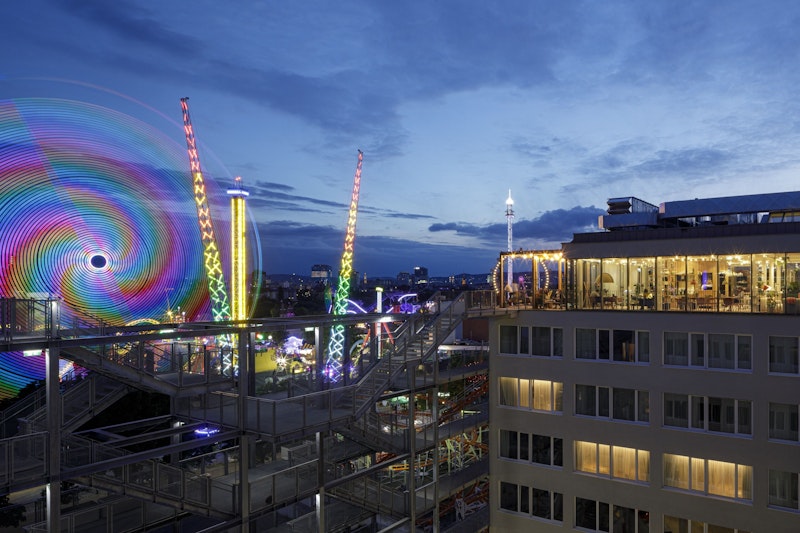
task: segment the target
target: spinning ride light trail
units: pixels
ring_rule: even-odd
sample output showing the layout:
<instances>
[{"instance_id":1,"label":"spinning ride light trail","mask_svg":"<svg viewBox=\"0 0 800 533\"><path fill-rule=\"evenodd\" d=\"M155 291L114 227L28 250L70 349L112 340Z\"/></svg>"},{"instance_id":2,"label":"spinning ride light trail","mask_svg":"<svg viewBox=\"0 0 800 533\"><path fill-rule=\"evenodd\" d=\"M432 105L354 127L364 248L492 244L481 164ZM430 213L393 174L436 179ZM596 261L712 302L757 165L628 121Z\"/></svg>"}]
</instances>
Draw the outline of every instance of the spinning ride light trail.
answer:
<instances>
[{"instance_id":1,"label":"spinning ride light trail","mask_svg":"<svg viewBox=\"0 0 800 533\"><path fill-rule=\"evenodd\" d=\"M190 164L194 187L194 193L198 219L204 251L204 263L212 306L212 320L217 321L230 320L231 314L226 286L219 251L217 245L209 206L194 133L188 109L188 97L182 97L181 103L185 133Z\"/></svg>"},{"instance_id":2,"label":"spinning ride light trail","mask_svg":"<svg viewBox=\"0 0 800 533\"><path fill-rule=\"evenodd\" d=\"M82 102L44 98L0 99L0 297L23 298L41 294L63 298L62 315L73 314L92 322L99 320L119 325L142 319L162 319L166 312L164 295L167 288L173 288L170 299L191 317L208 313L208 298L202 270L203 249L197 239L185 239L198 224L192 213L192 199L185 182L185 155L176 142L155 128L125 114Z\"/></svg>"},{"instance_id":3,"label":"spinning ride light trail","mask_svg":"<svg viewBox=\"0 0 800 533\"><path fill-rule=\"evenodd\" d=\"M358 149L358 158L350 204L348 220L343 253L341 259L339 278L334 301L334 315L340 316L347 313L347 301L349 297L351 280L356 223L363 157L363 152ZM342 375L342 362L344 354L345 328L343 324L332 325L325 366L326 377L331 381L338 381Z\"/></svg>"}]
</instances>

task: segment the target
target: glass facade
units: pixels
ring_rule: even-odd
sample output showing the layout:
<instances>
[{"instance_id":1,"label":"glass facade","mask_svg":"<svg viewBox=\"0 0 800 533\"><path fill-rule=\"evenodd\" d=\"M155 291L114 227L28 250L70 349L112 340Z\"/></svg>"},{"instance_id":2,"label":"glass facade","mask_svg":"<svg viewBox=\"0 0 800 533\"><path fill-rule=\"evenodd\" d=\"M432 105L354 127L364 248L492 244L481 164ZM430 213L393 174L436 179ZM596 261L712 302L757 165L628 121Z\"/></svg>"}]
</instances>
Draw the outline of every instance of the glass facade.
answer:
<instances>
[{"instance_id":1,"label":"glass facade","mask_svg":"<svg viewBox=\"0 0 800 533\"><path fill-rule=\"evenodd\" d=\"M776 313L800 314L800 254L765 253L761 254L649 257L589 258L568 260L567 307L577 309L706 312Z\"/></svg>"}]
</instances>

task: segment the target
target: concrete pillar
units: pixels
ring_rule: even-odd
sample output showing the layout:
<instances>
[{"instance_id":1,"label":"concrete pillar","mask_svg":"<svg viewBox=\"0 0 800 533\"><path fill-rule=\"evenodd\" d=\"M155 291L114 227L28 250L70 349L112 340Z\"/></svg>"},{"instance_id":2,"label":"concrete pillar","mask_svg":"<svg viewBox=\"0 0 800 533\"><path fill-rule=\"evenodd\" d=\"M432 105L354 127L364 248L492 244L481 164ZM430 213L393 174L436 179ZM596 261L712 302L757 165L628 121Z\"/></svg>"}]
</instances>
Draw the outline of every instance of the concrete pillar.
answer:
<instances>
[{"instance_id":1,"label":"concrete pillar","mask_svg":"<svg viewBox=\"0 0 800 533\"><path fill-rule=\"evenodd\" d=\"M60 531L61 457L61 413L62 407L61 402L59 376L59 360L60 350L57 344L51 341L46 354L46 402L48 409L47 423L48 445L48 482L46 486L46 522L48 531Z\"/></svg>"},{"instance_id":2,"label":"concrete pillar","mask_svg":"<svg viewBox=\"0 0 800 533\"><path fill-rule=\"evenodd\" d=\"M250 394L251 372L251 364L253 360L253 336L248 328L240 328L238 336L238 356L239 374L238 378L239 388L239 427L240 437L239 441L240 507L239 511L242 521L241 532L246 533L250 532L249 523L249 509L250 499L249 470L250 466L249 439L247 432L247 399Z\"/></svg>"},{"instance_id":3,"label":"concrete pillar","mask_svg":"<svg viewBox=\"0 0 800 533\"><path fill-rule=\"evenodd\" d=\"M318 455L318 484L319 490L316 496L316 502L315 502L318 531L322 532L326 531L325 516L325 472L324 437L321 432L316 432L316 443Z\"/></svg>"},{"instance_id":4,"label":"concrete pillar","mask_svg":"<svg viewBox=\"0 0 800 533\"><path fill-rule=\"evenodd\" d=\"M409 475L407 486L409 493L408 507L412 530L416 521L416 464L417 460L416 455L416 434L414 429L415 413L415 395L413 392L409 395L408 410L407 432L409 440L409 450L410 454L408 471ZM407 372L411 373L414 371L410 369Z\"/></svg>"}]
</instances>

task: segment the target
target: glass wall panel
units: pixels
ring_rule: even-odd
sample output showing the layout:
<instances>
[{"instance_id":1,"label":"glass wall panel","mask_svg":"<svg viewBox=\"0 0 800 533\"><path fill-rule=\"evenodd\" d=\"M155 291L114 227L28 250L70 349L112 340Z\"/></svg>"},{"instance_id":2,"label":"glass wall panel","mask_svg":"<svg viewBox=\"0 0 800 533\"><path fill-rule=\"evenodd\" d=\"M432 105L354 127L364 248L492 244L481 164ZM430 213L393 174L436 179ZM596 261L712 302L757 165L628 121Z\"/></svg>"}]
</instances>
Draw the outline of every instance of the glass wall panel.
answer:
<instances>
[{"instance_id":1,"label":"glass wall panel","mask_svg":"<svg viewBox=\"0 0 800 533\"><path fill-rule=\"evenodd\" d=\"M719 284L720 310L731 312L749 312L751 300L751 255L732 255L730 256L719 257Z\"/></svg>"},{"instance_id":2,"label":"glass wall panel","mask_svg":"<svg viewBox=\"0 0 800 533\"><path fill-rule=\"evenodd\" d=\"M783 313L783 299L785 280L785 257L781 254L758 254L753 256L753 280L752 287L753 303L753 312L768 313Z\"/></svg>"},{"instance_id":3,"label":"glass wall panel","mask_svg":"<svg viewBox=\"0 0 800 533\"><path fill-rule=\"evenodd\" d=\"M687 310L696 311L717 311L717 296L720 290L718 275L718 266L716 256L687 256Z\"/></svg>"},{"instance_id":4,"label":"glass wall panel","mask_svg":"<svg viewBox=\"0 0 800 533\"><path fill-rule=\"evenodd\" d=\"M601 273L595 279L595 289L601 296L601 304L603 309L612 309L624 307L626 298L627 282L627 259L612 258L602 259Z\"/></svg>"},{"instance_id":5,"label":"glass wall panel","mask_svg":"<svg viewBox=\"0 0 800 533\"><path fill-rule=\"evenodd\" d=\"M658 284L656 296L658 309L668 311L685 310L686 306L686 257L659 257L657 261Z\"/></svg>"},{"instance_id":6,"label":"glass wall panel","mask_svg":"<svg viewBox=\"0 0 800 533\"><path fill-rule=\"evenodd\" d=\"M600 275L600 259L577 259L574 264L576 303L577 308L585 309L600 308L600 287L595 285L595 281Z\"/></svg>"},{"instance_id":7,"label":"glass wall panel","mask_svg":"<svg viewBox=\"0 0 800 533\"><path fill-rule=\"evenodd\" d=\"M655 258L649 257L643 258L629 258L629 269L628 292L630 300L630 308L642 310L651 310L655 309L655 301L654 297L655 289Z\"/></svg>"},{"instance_id":8,"label":"glass wall panel","mask_svg":"<svg viewBox=\"0 0 800 533\"><path fill-rule=\"evenodd\" d=\"M789 254L786 256L785 281L785 296L786 296L784 309L786 314L800 314L800 254Z\"/></svg>"}]
</instances>

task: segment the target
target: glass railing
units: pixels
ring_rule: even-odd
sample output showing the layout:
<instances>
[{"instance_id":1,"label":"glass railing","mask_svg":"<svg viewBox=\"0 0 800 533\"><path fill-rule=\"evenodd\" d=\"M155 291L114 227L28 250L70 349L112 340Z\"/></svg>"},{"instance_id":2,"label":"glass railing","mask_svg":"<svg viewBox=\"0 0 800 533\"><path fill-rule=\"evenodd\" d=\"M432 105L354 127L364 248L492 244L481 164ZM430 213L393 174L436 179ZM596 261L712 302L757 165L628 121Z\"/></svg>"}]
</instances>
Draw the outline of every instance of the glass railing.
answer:
<instances>
[{"instance_id":1,"label":"glass railing","mask_svg":"<svg viewBox=\"0 0 800 533\"><path fill-rule=\"evenodd\" d=\"M34 433L0 440L0 485L11 486L18 484L24 484L32 482L39 482L49 474L48 465L49 441L47 433Z\"/></svg>"}]
</instances>

